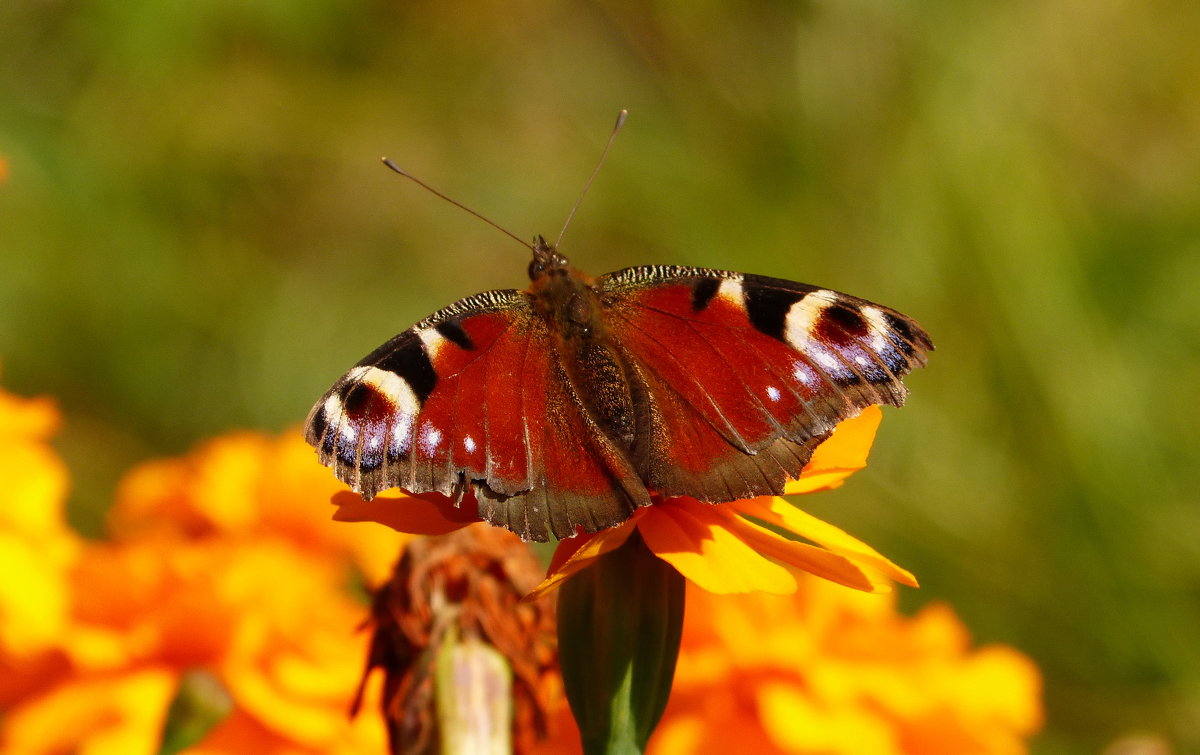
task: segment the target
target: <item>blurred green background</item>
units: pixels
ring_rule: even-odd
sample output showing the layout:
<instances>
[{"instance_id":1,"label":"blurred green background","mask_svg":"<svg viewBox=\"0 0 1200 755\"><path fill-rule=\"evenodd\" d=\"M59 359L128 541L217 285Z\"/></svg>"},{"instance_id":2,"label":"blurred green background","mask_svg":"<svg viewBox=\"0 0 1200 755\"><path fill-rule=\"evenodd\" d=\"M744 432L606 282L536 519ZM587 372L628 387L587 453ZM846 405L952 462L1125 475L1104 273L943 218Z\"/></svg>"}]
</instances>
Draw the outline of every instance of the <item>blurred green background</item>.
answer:
<instances>
[{"instance_id":1,"label":"blurred green background","mask_svg":"<svg viewBox=\"0 0 1200 755\"><path fill-rule=\"evenodd\" d=\"M854 532L918 573L924 588L903 593L906 607L950 601L980 640L1014 643L1044 669L1049 720L1036 752L1087 754L1135 732L1165 737L1180 752L1200 752L1200 410L1200 4L1193 2L682 2L435 2L10 0L0 4L0 151L9 169L0 191L0 365L6 390L58 396L68 418L59 444L73 471L72 521L95 535L119 474L140 459L180 453L199 440L240 426L276 430L298 423L325 387L361 355L431 311L480 289L524 287L527 250L379 166L381 154L525 237L556 234L622 106L631 119L563 245L575 264L594 273L645 263L703 264L802 280L876 299L917 317L939 346L903 412L889 412L869 470L837 493L804 501L810 510Z\"/></svg>"}]
</instances>

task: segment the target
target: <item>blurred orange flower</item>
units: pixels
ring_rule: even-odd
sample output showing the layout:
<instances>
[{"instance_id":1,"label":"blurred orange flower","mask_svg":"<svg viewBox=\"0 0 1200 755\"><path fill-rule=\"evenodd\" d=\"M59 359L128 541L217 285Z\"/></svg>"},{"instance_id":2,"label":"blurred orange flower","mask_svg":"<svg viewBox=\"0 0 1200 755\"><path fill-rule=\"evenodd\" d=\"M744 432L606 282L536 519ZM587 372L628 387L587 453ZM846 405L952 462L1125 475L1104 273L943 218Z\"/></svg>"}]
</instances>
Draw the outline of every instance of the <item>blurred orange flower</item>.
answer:
<instances>
[{"instance_id":1,"label":"blurred orange flower","mask_svg":"<svg viewBox=\"0 0 1200 755\"><path fill-rule=\"evenodd\" d=\"M328 502L332 495L345 487L316 462L310 448L294 430L275 438L252 432L232 433L205 443L187 457L146 462L133 470L121 481L109 519L110 529L118 539L144 535L150 530L165 530L173 536L188 539L220 538L257 540L264 536L278 536L316 556L341 562L348 555L373 585L388 579L401 537L375 527L348 527L331 522Z\"/></svg>"},{"instance_id":2,"label":"blurred orange flower","mask_svg":"<svg viewBox=\"0 0 1200 755\"><path fill-rule=\"evenodd\" d=\"M792 755L1013 755L1026 752L1026 742L1042 725L1040 674L1031 660L1010 647L995 645L972 650L967 632L949 607L934 603L910 618L897 612L894 595L872 595L845 590L825 580L801 574L797 592L787 597L760 593L720 597L699 589L689 589L682 641L671 698L648 748L648 755L721 755L732 752L774 753ZM537 751L546 755L579 752L578 735L564 705L556 722L556 736Z\"/></svg>"},{"instance_id":3,"label":"blurred orange flower","mask_svg":"<svg viewBox=\"0 0 1200 755\"><path fill-rule=\"evenodd\" d=\"M1008 646L988 646L972 651L967 631L948 606L933 603L911 619L897 612L893 595L874 596L842 590L822 580L806 578L793 598L782 598L760 594L720 600L700 591L691 591L673 695L652 744L651 754L753 752L893 755L1025 753L1025 741L1041 727L1040 677L1034 662Z\"/></svg>"},{"instance_id":4,"label":"blurred orange flower","mask_svg":"<svg viewBox=\"0 0 1200 755\"><path fill-rule=\"evenodd\" d=\"M0 580L0 708L37 687L63 667L63 658L55 651L70 619L71 596L67 578L79 555L83 543L65 524L64 511L67 482L66 468L47 443L59 424L58 412L48 399L21 399L0 391L0 573L21 577Z\"/></svg>"},{"instance_id":5,"label":"blurred orange flower","mask_svg":"<svg viewBox=\"0 0 1200 755\"><path fill-rule=\"evenodd\" d=\"M796 578L783 564L862 591L888 590L892 580L916 587L916 579L867 545L835 527L805 513L780 498L760 498L713 505L682 497L656 500L653 505L640 509L622 525L560 541L546 579L529 596L538 598L607 553L620 547L635 530L640 532L648 548L691 581L712 593L725 594L758 591L784 595L796 591ZM403 532L439 534L480 520L469 506L457 507L445 496L386 494L367 501L345 490L334 496L339 521L376 521ZM798 480L788 483L787 494L809 493L838 487L852 474L864 467L883 413L875 405L839 425L832 436L819 446ZM752 520L759 520L818 545L787 537Z\"/></svg>"},{"instance_id":6,"label":"blurred orange flower","mask_svg":"<svg viewBox=\"0 0 1200 755\"><path fill-rule=\"evenodd\" d=\"M347 714L358 684L370 637L359 629L367 609L354 590L353 563L367 581L384 577L404 540L378 527L360 531L330 522L326 505L337 482L331 482L295 431L275 439L244 432L217 439L184 458L147 463L131 472L121 484L111 515L109 541L84 543L63 523L66 470L45 442L58 421L53 407L45 401L17 399L0 392L0 566L23 579L0 582L0 751L28 753L152 753L159 749L168 707L189 670L202 669L217 681L232 702L232 712L189 752L334 753L382 752L386 746L384 726L373 705L352 722Z\"/></svg>"}]
</instances>

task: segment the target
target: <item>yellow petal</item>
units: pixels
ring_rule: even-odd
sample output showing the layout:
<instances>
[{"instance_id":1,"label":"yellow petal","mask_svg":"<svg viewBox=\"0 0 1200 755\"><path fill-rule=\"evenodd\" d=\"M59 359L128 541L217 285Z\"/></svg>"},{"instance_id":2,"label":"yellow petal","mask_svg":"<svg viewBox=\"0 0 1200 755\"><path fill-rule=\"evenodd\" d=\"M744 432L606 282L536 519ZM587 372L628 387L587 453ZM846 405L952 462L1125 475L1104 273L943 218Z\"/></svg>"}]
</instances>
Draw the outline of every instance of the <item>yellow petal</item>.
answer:
<instances>
[{"instance_id":1,"label":"yellow petal","mask_svg":"<svg viewBox=\"0 0 1200 755\"><path fill-rule=\"evenodd\" d=\"M865 573L854 560L843 555L807 544L788 539L739 516L731 508L724 511L728 519L726 527L745 543L763 555L778 560L827 580L856 589L868 592L878 592L890 589L889 585L879 580L872 580L869 574Z\"/></svg>"},{"instance_id":2,"label":"yellow petal","mask_svg":"<svg viewBox=\"0 0 1200 755\"><path fill-rule=\"evenodd\" d=\"M651 506L638 527L647 545L656 555L669 563L685 577L709 592L727 594L761 591L773 594L792 594L797 586L795 579L786 569L764 557L727 528L728 517L721 517L718 506L696 502L690 499L676 498Z\"/></svg>"},{"instance_id":3,"label":"yellow petal","mask_svg":"<svg viewBox=\"0 0 1200 755\"><path fill-rule=\"evenodd\" d=\"M568 578L585 568L595 559L623 545L636 528L638 520L647 509L641 509L625 522L618 526L589 534L582 534L560 541L553 557L546 578L525 597L522 601L533 601L552 591Z\"/></svg>"},{"instance_id":4,"label":"yellow petal","mask_svg":"<svg viewBox=\"0 0 1200 755\"><path fill-rule=\"evenodd\" d=\"M838 487L847 477L866 466L868 455L873 444L878 427L882 419L882 412L878 406L870 406L854 417L840 423L829 438L819 445L798 479L789 481L785 488L785 494L804 494Z\"/></svg>"},{"instance_id":5,"label":"yellow petal","mask_svg":"<svg viewBox=\"0 0 1200 755\"><path fill-rule=\"evenodd\" d=\"M833 553L839 554L876 571L895 581L914 587L920 586L912 573L898 566L874 549L840 529L811 515L781 498L775 497L734 502L731 506L743 514L756 517L817 543Z\"/></svg>"},{"instance_id":6,"label":"yellow petal","mask_svg":"<svg viewBox=\"0 0 1200 755\"><path fill-rule=\"evenodd\" d=\"M60 542L28 540L0 529L0 572L9 576L0 582L0 649L15 656L27 657L50 647L60 638L69 621L71 598L67 577L70 558L77 548L65 535Z\"/></svg>"}]
</instances>

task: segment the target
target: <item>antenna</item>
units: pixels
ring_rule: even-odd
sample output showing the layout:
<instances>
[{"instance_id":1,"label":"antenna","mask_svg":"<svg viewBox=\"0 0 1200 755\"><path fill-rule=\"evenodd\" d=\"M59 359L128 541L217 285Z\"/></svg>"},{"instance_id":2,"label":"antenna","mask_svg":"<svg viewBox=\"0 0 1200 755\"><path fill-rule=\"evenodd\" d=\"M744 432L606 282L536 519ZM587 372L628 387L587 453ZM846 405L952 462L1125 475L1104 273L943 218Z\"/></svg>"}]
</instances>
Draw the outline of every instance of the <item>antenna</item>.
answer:
<instances>
[{"instance_id":1,"label":"antenna","mask_svg":"<svg viewBox=\"0 0 1200 755\"><path fill-rule=\"evenodd\" d=\"M387 157L383 157L382 162L391 170L404 177L409 179L433 194L483 221L505 234L532 251L534 250L533 246L498 224L472 209L438 191L398 166Z\"/></svg>"},{"instance_id":2,"label":"antenna","mask_svg":"<svg viewBox=\"0 0 1200 755\"><path fill-rule=\"evenodd\" d=\"M577 210L582 202L605 160L608 153L617 135L627 119L628 113L627 109L622 109L619 113L607 143L598 162L583 189L577 201L570 211L554 245L554 249L558 249L562 239Z\"/></svg>"}]
</instances>

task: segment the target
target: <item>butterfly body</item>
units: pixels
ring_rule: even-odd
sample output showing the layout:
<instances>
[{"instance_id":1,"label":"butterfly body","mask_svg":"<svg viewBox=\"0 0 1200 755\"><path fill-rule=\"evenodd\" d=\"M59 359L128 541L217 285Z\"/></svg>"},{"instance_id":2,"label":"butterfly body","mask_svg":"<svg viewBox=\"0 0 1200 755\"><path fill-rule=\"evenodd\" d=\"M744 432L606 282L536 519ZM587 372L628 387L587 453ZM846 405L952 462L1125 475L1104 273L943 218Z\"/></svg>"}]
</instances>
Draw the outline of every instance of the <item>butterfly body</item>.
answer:
<instances>
[{"instance_id":1,"label":"butterfly body","mask_svg":"<svg viewBox=\"0 0 1200 755\"><path fill-rule=\"evenodd\" d=\"M933 343L914 321L884 306L805 284L726 271L672 266L635 267L593 278L577 270L540 237L534 240L529 289L485 292L456 302L394 337L347 372L313 407L306 424L306 438L341 479L366 498L392 486L414 493L438 492L477 506L479 515L528 539L561 538L618 524L651 500L651 494L684 495L713 503L781 492L837 424L872 404L901 404L907 392L899 378L923 362Z\"/></svg>"}]
</instances>

